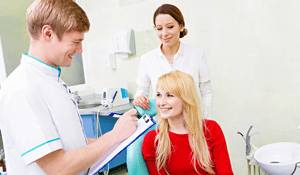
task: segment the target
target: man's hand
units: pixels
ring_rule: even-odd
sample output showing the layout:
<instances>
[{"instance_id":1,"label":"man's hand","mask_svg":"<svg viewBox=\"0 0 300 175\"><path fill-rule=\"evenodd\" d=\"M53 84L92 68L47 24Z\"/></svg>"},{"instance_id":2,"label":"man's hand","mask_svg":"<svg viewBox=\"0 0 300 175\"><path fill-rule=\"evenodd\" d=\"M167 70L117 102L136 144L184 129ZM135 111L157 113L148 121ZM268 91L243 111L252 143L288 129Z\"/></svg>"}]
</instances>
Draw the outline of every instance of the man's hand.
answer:
<instances>
[{"instance_id":1,"label":"man's hand","mask_svg":"<svg viewBox=\"0 0 300 175\"><path fill-rule=\"evenodd\" d=\"M136 109L132 109L124 113L124 114L116 123L112 131L117 139L118 143L119 143L126 139L133 134L136 130L138 123L137 124L137 119L134 115L137 113Z\"/></svg>"}]
</instances>

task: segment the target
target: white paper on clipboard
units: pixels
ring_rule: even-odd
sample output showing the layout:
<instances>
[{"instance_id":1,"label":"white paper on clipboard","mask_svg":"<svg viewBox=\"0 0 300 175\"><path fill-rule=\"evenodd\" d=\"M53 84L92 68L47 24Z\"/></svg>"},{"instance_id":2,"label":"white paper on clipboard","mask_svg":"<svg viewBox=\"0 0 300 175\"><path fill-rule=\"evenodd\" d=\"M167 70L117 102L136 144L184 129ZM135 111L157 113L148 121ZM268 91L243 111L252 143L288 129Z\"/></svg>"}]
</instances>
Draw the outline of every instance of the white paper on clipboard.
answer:
<instances>
[{"instance_id":1,"label":"white paper on clipboard","mask_svg":"<svg viewBox=\"0 0 300 175\"><path fill-rule=\"evenodd\" d=\"M114 147L103 157L90 168L88 175L93 175L101 171L101 169L111 161L115 157L125 149L132 143L148 129L152 126L156 124L156 122L147 114L146 114L138 120L138 125L136 130L132 135L122 142L118 144Z\"/></svg>"}]
</instances>

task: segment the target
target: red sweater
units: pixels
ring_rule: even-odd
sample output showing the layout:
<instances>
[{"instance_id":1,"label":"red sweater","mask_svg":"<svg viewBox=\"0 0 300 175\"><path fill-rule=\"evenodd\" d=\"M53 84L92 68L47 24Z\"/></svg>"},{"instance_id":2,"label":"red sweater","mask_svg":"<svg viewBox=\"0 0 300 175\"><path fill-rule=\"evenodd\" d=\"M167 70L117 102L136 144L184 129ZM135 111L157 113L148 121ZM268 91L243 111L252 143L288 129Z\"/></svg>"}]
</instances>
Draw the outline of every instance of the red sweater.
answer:
<instances>
[{"instance_id":1,"label":"red sweater","mask_svg":"<svg viewBox=\"0 0 300 175\"><path fill-rule=\"evenodd\" d=\"M230 161L225 139L224 135L219 125L215 121L204 119L208 130L205 131L205 135L207 140L207 143L211 157L214 163L214 170L217 175L233 175ZM170 175L188 175L197 174L193 166L192 155L192 151L188 139L188 134L178 134L168 131L171 142L172 147L171 148L172 153L171 154L167 161L167 169ZM156 151L154 143L155 138L157 134L156 134L155 130L148 132L145 137L143 143L142 150L144 158L147 164L150 175L154 175L158 174L155 163L155 155ZM197 165L198 172L202 175L208 175L208 173L202 169ZM159 171L161 175L167 175L163 169Z\"/></svg>"}]
</instances>

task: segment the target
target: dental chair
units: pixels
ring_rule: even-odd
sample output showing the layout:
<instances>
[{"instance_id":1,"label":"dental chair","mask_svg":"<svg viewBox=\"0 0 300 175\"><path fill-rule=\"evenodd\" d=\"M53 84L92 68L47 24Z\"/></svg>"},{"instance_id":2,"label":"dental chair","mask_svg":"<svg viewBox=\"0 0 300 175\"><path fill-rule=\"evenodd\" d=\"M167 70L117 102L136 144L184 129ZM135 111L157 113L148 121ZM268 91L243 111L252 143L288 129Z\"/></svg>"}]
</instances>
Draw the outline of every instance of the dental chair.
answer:
<instances>
[{"instance_id":1,"label":"dental chair","mask_svg":"<svg viewBox=\"0 0 300 175\"><path fill-rule=\"evenodd\" d=\"M154 125L146 132L141 136L133 143L127 148L127 159L126 163L127 163L128 174L131 175L149 175L148 169L145 161L142 154L142 146L145 135L150 131L155 129L155 125Z\"/></svg>"}]
</instances>

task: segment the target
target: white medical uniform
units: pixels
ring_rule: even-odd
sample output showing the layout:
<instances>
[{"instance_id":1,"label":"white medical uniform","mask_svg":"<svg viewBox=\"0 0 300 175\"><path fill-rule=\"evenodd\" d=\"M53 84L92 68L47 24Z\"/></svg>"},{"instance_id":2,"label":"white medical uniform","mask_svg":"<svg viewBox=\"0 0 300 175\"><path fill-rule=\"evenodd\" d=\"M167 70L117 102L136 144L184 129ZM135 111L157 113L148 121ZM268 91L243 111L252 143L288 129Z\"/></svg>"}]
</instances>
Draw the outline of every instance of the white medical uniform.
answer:
<instances>
[{"instance_id":1,"label":"white medical uniform","mask_svg":"<svg viewBox=\"0 0 300 175\"><path fill-rule=\"evenodd\" d=\"M81 118L75 103L71 97L67 86L60 78L60 69L48 65L26 54L22 55L21 63L16 69L6 80L1 88L0 95L0 126L4 144L4 148L6 160L7 172L10 175L18 175L22 174L31 175L40 175L45 174L35 162L38 159L58 149L62 149L66 152L87 145L87 140L84 132ZM86 171L80 174L86 174Z\"/></svg>"},{"instance_id":2,"label":"white medical uniform","mask_svg":"<svg viewBox=\"0 0 300 175\"><path fill-rule=\"evenodd\" d=\"M211 114L211 101L212 97L210 81L211 77L210 72L208 68L207 63L204 52L202 49L184 44L180 42L180 46L178 50L173 59L173 64L170 63L162 52L160 47L157 48L143 55L142 54L137 80L137 91L135 97L142 95L148 97L150 85L151 85L152 94L152 98L156 98L156 88L157 82L159 77L169 72L177 70L190 74L193 78L200 98L202 98L202 102L204 106L203 110L206 117ZM210 84L205 84L206 81ZM201 89L200 84L203 84Z\"/></svg>"}]
</instances>

